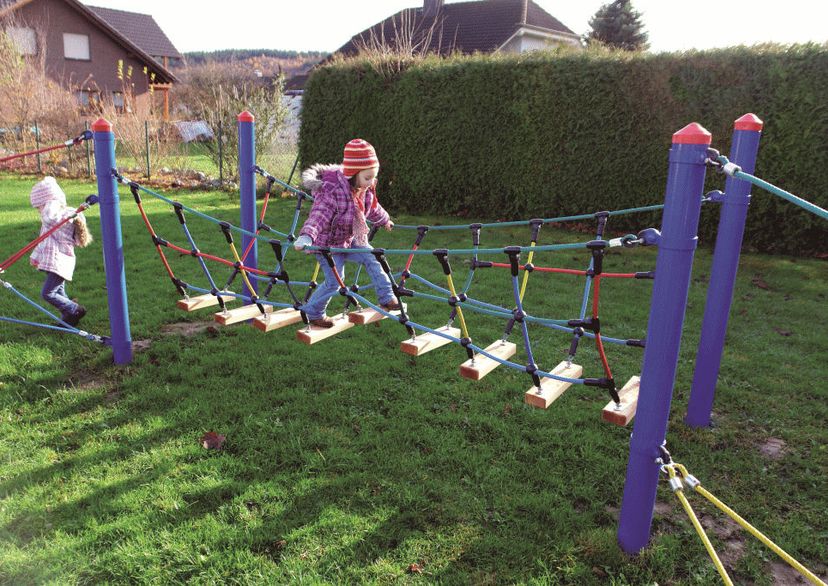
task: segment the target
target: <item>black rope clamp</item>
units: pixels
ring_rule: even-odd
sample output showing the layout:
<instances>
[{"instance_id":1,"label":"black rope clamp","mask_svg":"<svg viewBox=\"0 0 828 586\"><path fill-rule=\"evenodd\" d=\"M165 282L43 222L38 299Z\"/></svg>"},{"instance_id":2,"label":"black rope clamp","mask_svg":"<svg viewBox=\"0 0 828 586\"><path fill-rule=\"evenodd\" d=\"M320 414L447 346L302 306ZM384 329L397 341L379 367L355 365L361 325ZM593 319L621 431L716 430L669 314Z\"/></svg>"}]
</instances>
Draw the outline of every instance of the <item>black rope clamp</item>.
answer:
<instances>
[{"instance_id":1,"label":"black rope clamp","mask_svg":"<svg viewBox=\"0 0 828 586\"><path fill-rule=\"evenodd\" d=\"M637 279L654 279L655 277L655 271L647 271L645 272L636 272L634 278Z\"/></svg>"},{"instance_id":2,"label":"black rope clamp","mask_svg":"<svg viewBox=\"0 0 828 586\"><path fill-rule=\"evenodd\" d=\"M186 222L183 211L183 206L180 202L174 201L172 204L173 207L180 223L180 224L184 225Z\"/></svg>"},{"instance_id":3,"label":"black rope clamp","mask_svg":"<svg viewBox=\"0 0 828 586\"><path fill-rule=\"evenodd\" d=\"M268 194L271 193L272 188L275 183L275 177L271 176L267 176L269 177L266 177L266 184L265 189Z\"/></svg>"},{"instance_id":4,"label":"black rope clamp","mask_svg":"<svg viewBox=\"0 0 828 586\"><path fill-rule=\"evenodd\" d=\"M421 225L417 227L418 234L415 240L415 246L419 246L422 242L425 236L429 229L429 227L425 225Z\"/></svg>"},{"instance_id":5,"label":"black rope clamp","mask_svg":"<svg viewBox=\"0 0 828 586\"><path fill-rule=\"evenodd\" d=\"M453 308L457 306L459 299L455 296L453 295L448 297L447 302Z\"/></svg>"},{"instance_id":6,"label":"black rope clamp","mask_svg":"<svg viewBox=\"0 0 828 586\"><path fill-rule=\"evenodd\" d=\"M569 351L569 356L573 358L576 355L581 337L583 336L585 332L584 328L580 327L576 327L573 331L573 335L570 346Z\"/></svg>"},{"instance_id":7,"label":"black rope clamp","mask_svg":"<svg viewBox=\"0 0 828 586\"><path fill-rule=\"evenodd\" d=\"M522 323L524 320L526 316L525 312L524 312L520 309L515 308L512 312L513 318L514 322Z\"/></svg>"},{"instance_id":8,"label":"black rope clamp","mask_svg":"<svg viewBox=\"0 0 828 586\"><path fill-rule=\"evenodd\" d=\"M599 211L594 214L594 218L597 220L597 228L596 233L598 238L601 239L603 238L605 229L608 221L609 215L609 211Z\"/></svg>"},{"instance_id":9,"label":"black rope clamp","mask_svg":"<svg viewBox=\"0 0 828 586\"><path fill-rule=\"evenodd\" d=\"M573 328L582 328L585 330L589 330L596 334L600 333L600 319L597 317L591 317L584 319L575 319L567 321L567 325ZM573 333L577 333L574 330Z\"/></svg>"},{"instance_id":10,"label":"black rope clamp","mask_svg":"<svg viewBox=\"0 0 828 586\"><path fill-rule=\"evenodd\" d=\"M448 257L448 253L447 249L438 249L433 251L433 253L440 263L442 267L444 273L447 277L452 274L451 267L449 263Z\"/></svg>"},{"instance_id":11,"label":"black rope clamp","mask_svg":"<svg viewBox=\"0 0 828 586\"><path fill-rule=\"evenodd\" d=\"M141 198L139 192L140 185L133 181L128 184L131 192L137 205L141 203Z\"/></svg>"},{"instance_id":12,"label":"black rope clamp","mask_svg":"<svg viewBox=\"0 0 828 586\"><path fill-rule=\"evenodd\" d=\"M322 247L317 251L323 256L330 268L335 269L335 263L329 248L327 247Z\"/></svg>"},{"instance_id":13,"label":"black rope clamp","mask_svg":"<svg viewBox=\"0 0 828 586\"><path fill-rule=\"evenodd\" d=\"M529 363L525 368L525 371L532 377L533 383L536 388L541 389L541 381L539 376L537 373L537 365L533 363Z\"/></svg>"},{"instance_id":14,"label":"black rope clamp","mask_svg":"<svg viewBox=\"0 0 828 586\"><path fill-rule=\"evenodd\" d=\"M152 240L154 244L158 246L162 246L166 247L170 243L162 238L161 238L155 234L152 235Z\"/></svg>"},{"instance_id":15,"label":"black rope clamp","mask_svg":"<svg viewBox=\"0 0 828 586\"><path fill-rule=\"evenodd\" d=\"M543 224L543 219L536 218L529 221L531 228L531 242L537 242L540 230Z\"/></svg>"},{"instance_id":16,"label":"black rope clamp","mask_svg":"<svg viewBox=\"0 0 828 586\"><path fill-rule=\"evenodd\" d=\"M171 280L176 287L180 295L186 295L186 290L188 287L187 283L180 279L175 277L174 276Z\"/></svg>"},{"instance_id":17,"label":"black rope clamp","mask_svg":"<svg viewBox=\"0 0 828 586\"><path fill-rule=\"evenodd\" d=\"M521 247L517 246L509 246L504 249L504 253L508 255L509 257L511 268L511 273L513 277L517 277L519 273L519 259L521 251Z\"/></svg>"},{"instance_id":18,"label":"black rope clamp","mask_svg":"<svg viewBox=\"0 0 828 586\"><path fill-rule=\"evenodd\" d=\"M271 239L268 241L271 246L273 250L278 262L281 263L283 259L283 253L281 243L279 240Z\"/></svg>"},{"instance_id":19,"label":"black rope clamp","mask_svg":"<svg viewBox=\"0 0 828 586\"><path fill-rule=\"evenodd\" d=\"M617 404L621 402L616 388L614 378L605 378L584 378L584 385L602 388L607 390L613 400Z\"/></svg>"},{"instance_id":20,"label":"black rope clamp","mask_svg":"<svg viewBox=\"0 0 828 586\"><path fill-rule=\"evenodd\" d=\"M397 285L395 292L398 297L412 297L415 295L413 290Z\"/></svg>"},{"instance_id":21,"label":"black rope clamp","mask_svg":"<svg viewBox=\"0 0 828 586\"><path fill-rule=\"evenodd\" d=\"M523 268L526 271L531 273L535 268L533 264L531 263L526 263Z\"/></svg>"},{"instance_id":22,"label":"black rope clamp","mask_svg":"<svg viewBox=\"0 0 828 586\"><path fill-rule=\"evenodd\" d=\"M604 252L608 244L608 242L604 240L594 240L587 243L587 248L591 250L593 259L593 265L591 271L591 276L597 276L602 273Z\"/></svg>"},{"instance_id":23,"label":"black rope clamp","mask_svg":"<svg viewBox=\"0 0 828 586\"><path fill-rule=\"evenodd\" d=\"M643 339L630 339L626 340L625 344L628 346L635 347L639 347L644 348L646 343L646 338L641 338Z\"/></svg>"},{"instance_id":24,"label":"black rope clamp","mask_svg":"<svg viewBox=\"0 0 828 586\"><path fill-rule=\"evenodd\" d=\"M80 135L73 139L73 144L76 145L84 141L93 139L93 134L91 130L84 130Z\"/></svg>"},{"instance_id":25,"label":"black rope clamp","mask_svg":"<svg viewBox=\"0 0 828 586\"><path fill-rule=\"evenodd\" d=\"M259 222L257 225L257 229L260 231L264 230L264 231L268 232L272 232L272 228L267 224L263 222Z\"/></svg>"},{"instance_id":26,"label":"black rope clamp","mask_svg":"<svg viewBox=\"0 0 828 586\"><path fill-rule=\"evenodd\" d=\"M471 269L473 270L479 268L491 268L493 265L492 261L480 261L474 258L471 262Z\"/></svg>"},{"instance_id":27,"label":"black rope clamp","mask_svg":"<svg viewBox=\"0 0 828 586\"><path fill-rule=\"evenodd\" d=\"M392 274L391 268L389 264L385 255L385 248L374 248L371 252L375 257L376 260L380 263L381 267L386 274L392 282L393 285L394 279L392 278Z\"/></svg>"},{"instance_id":28,"label":"black rope clamp","mask_svg":"<svg viewBox=\"0 0 828 586\"><path fill-rule=\"evenodd\" d=\"M348 291L347 287L341 286L338 291L340 295L348 297Z\"/></svg>"},{"instance_id":29,"label":"black rope clamp","mask_svg":"<svg viewBox=\"0 0 828 586\"><path fill-rule=\"evenodd\" d=\"M295 194L297 198L297 202L296 204L295 211L300 211L305 197L307 196L304 192L297 192ZM286 189L283 193L287 193Z\"/></svg>"},{"instance_id":30,"label":"black rope clamp","mask_svg":"<svg viewBox=\"0 0 828 586\"><path fill-rule=\"evenodd\" d=\"M223 221L218 223L225 237L228 244L233 244L233 238L232 234L230 230L230 223Z\"/></svg>"},{"instance_id":31,"label":"black rope clamp","mask_svg":"<svg viewBox=\"0 0 828 586\"><path fill-rule=\"evenodd\" d=\"M359 285L355 283L350 287L350 291L354 293L358 293L360 289Z\"/></svg>"},{"instance_id":32,"label":"black rope clamp","mask_svg":"<svg viewBox=\"0 0 828 586\"><path fill-rule=\"evenodd\" d=\"M482 228L482 223L475 223L468 226L472 232L472 238L473 246L479 246L480 242L480 232Z\"/></svg>"},{"instance_id":33,"label":"black rope clamp","mask_svg":"<svg viewBox=\"0 0 828 586\"><path fill-rule=\"evenodd\" d=\"M379 229L379 225L375 224L373 224L370 229L367 238L368 242L371 242L375 236Z\"/></svg>"},{"instance_id":34,"label":"black rope clamp","mask_svg":"<svg viewBox=\"0 0 828 586\"><path fill-rule=\"evenodd\" d=\"M95 194L90 194L92 195L87 196L84 201L87 208L92 206L98 204L100 200L99 196Z\"/></svg>"}]
</instances>

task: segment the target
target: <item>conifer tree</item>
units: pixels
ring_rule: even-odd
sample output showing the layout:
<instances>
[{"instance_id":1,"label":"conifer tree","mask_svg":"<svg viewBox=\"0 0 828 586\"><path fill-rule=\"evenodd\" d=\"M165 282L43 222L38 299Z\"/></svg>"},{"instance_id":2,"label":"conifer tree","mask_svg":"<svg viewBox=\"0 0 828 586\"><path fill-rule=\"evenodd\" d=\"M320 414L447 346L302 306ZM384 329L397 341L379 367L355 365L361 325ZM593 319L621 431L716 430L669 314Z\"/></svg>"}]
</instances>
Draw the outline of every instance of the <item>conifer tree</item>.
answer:
<instances>
[{"instance_id":1,"label":"conifer tree","mask_svg":"<svg viewBox=\"0 0 828 586\"><path fill-rule=\"evenodd\" d=\"M639 51L646 50L648 46L648 36L641 19L641 14L632 7L631 0L615 0L610 3L601 6L589 22L591 30L585 37L587 44L598 43L614 48L631 51Z\"/></svg>"}]
</instances>

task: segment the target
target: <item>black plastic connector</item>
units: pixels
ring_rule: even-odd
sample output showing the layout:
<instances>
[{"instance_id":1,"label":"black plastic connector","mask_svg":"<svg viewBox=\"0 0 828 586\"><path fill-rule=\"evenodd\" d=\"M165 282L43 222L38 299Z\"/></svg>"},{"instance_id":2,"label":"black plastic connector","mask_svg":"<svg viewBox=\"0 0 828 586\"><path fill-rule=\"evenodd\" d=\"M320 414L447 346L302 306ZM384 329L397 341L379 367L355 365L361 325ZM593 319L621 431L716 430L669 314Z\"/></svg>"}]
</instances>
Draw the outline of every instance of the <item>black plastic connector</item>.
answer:
<instances>
[{"instance_id":1,"label":"black plastic connector","mask_svg":"<svg viewBox=\"0 0 828 586\"><path fill-rule=\"evenodd\" d=\"M259 222L256 228L260 231L264 230L264 231L268 232L272 232L272 228L267 224L263 222Z\"/></svg>"},{"instance_id":2,"label":"black plastic connector","mask_svg":"<svg viewBox=\"0 0 828 586\"><path fill-rule=\"evenodd\" d=\"M433 253L440 263L442 267L444 274L448 276L452 273L448 258L448 250L444 249L433 250Z\"/></svg>"},{"instance_id":3,"label":"black plastic connector","mask_svg":"<svg viewBox=\"0 0 828 586\"><path fill-rule=\"evenodd\" d=\"M340 287L338 292L339 292L340 295L348 297L348 291L347 287Z\"/></svg>"},{"instance_id":4,"label":"black plastic connector","mask_svg":"<svg viewBox=\"0 0 828 586\"><path fill-rule=\"evenodd\" d=\"M268 241L272 248L276 257L277 261L281 263L283 259L283 253L282 246L280 241L275 239L271 239Z\"/></svg>"},{"instance_id":5,"label":"black plastic connector","mask_svg":"<svg viewBox=\"0 0 828 586\"><path fill-rule=\"evenodd\" d=\"M525 312L519 309L514 309L512 312L512 318L515 322L522 323L524 320L526 316Z\"/></svg>"},{"instance_id":6,"label":"black plastic connector","mask_svg":"<svg viewBox=\"0 0 828 586\"><path fill-rule=\"evenodd\" d=\"M232 234L230 230L230 223L223 221L218 223L223 233L228 244L233 244L233 238Z\"/></svg>"},{"instance_id":7,"label":"black plastic connector","mask_svg":"<svg viewBox=\"0 0 828 586\"><path fill-rule=\"evenodd\" d=\"M139 192L139 185L134 181L129 183L129 187L136 204L140 204L142 201Z\"/></svg>"},{"instance_id":8,"label":"black plastic connector","mask_svg":"<svg viewBox=\"0 0 828 586\"><path fill-rule=\"evenodd\" d=\"M543 219L536 218L529 221L531 228L531 242L537 243L539 232L543 224Z\"/></svg>"},{"instance_id":9,"label":"black plastic connector","mask_svg":"<svg viewBox=\"0 0 828 586\"><path fill-rule=\"evenodd\" d=\"M511 273L513 277L517 277L519 273L519 260L521 249L519 246L509 246L504 249L504 253L506 253L509 257L511 268Z\"/></svg>"},{"instance_id":10,"label":"black plastic connector","mask_svg":"<svg viewBox=\"0 0 828 586\"><path fill-rule=\"evenodd\" d=\"M604 232L608 221L609 215L609 211L600 211L593 214L597 221L597 228L596 233L598 238L603 238Z\"/></svg>"},{"instance_id":11,"label":"black plastic connector","mask_svg":"<svg viewBox=\"0 0 828 586\"><path fill-rule=\"evenodd\" d=\"M655 272L654 270L652 271L640 272L636 272L635 274L635 278L638 279L654 279L655 277Z\"/></svg>"},{"instance_id":12,"label":"black plastic connector","mask_svg":"<svg viewBox=\"0 0 828 586\"><path fill-rule=\"evenodd\" d=\"M526 271L531 273L535 268L533 264L531 263L526 263L523 268Z\"/></svg>"},{"instance_id":13,"label":"black plastic connector","mask_svg":"<svg viewBox=\"0 0 828 586\"><path fill-rule=\"evenodd\" d=\"M172 204L179 221L183 226L186 222L183 211L183 205L179 202L173 202Z\"/></svg>"},{"instance_id":14,"label":"black plastic connector","mask_svg":"<svg viewBox=\"0 0 828 586\"><path fill-rule=\"evenodd\" d=\"M626 346L645 348L646 342L646 338L641 338L643 339L630 339L626 340Z\"/></svg>"},{"instance_id":15,"label":"black plastic connector","mask_svg":"<svg viewBox=\"0 0 828 586\"><path fill-rule=\"evenodd\" d=\"M422 242L425 236L429 229L429 226L421 225L417 227L418 234L415 240L415 246L419 246Z\"/></svg>"},{"instance_id":16,"label":"black plastic connector","mask_svg":"<svg viewBox=\"0 0 828 586\"><path fill-rule=\"evenodd\" d=\"M585 330L589 330L596 334L600 333L600 319L596 317L590 317L583 320L579 319L575 319L567 321L567 325L574 328L582 328Z\"/></svg>"},{"instance_id":17,"label":"black plastic connector","mask_svg":"<svg viewBox=\"0 0 828 586\"><path fill-rule=\"evenodd\" d=\"M376 224L373 224L370 229L367 238L368 242L371 242L377 233L380 227Z\"/></svg>"},{"instance_id":18,"label":"black plastic connector","mask_svg":"<svg viewBox=\"0 0 828 586\"><path fill-rule=\"evenodd\" d=\"M152 236L152 240L155 245L167 247L170 244L165 239L161 238L154 234Z\"/></svg>"},{"instance_id":19,"label":"black plastic connector","mask_svg":"<svg viewBox=\"0 0 828 586\"><path fill-rule=\"evenodd\" d=\"M481 261L474 259L471 262L471 269L484 268L491 268L493 265L492 261Z\"/></svg>"},{"instance_id":20,"label":"black plastic connector","mask_svg":"<svg viewBox=\"0 0 828 586\"><path fill-rule=\"evenodd\" d=\"M480 242L480 232L482 228L482 223L475 223L470 225L470 229L472 232L472 240L473 246L479 246Z\"/></svg>"}]
</instances>

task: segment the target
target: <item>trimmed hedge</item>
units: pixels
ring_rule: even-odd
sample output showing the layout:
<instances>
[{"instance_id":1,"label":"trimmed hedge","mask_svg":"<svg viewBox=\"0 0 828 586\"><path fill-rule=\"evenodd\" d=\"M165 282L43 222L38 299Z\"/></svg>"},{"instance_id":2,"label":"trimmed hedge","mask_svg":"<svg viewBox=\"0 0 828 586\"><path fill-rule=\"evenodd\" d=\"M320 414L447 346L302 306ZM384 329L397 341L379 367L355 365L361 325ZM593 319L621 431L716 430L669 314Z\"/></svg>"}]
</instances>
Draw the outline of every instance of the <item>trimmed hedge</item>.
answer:
<instances>
[{"instance_id":1,"label":"trimmed hedge","mask_svg":"<svg viewBox=\"0 0 828 586\"><path fill-rule=\"evenodd\" d=\"M728 154L733 120L752 111L765 121L756 175L826 208L828 204L828 46L800 45L788 47L772 46L660 55L594 52L533 53L516 56L484 56L415 60L396 68L394 63L364 60L335 63L317 70L307 82L299 147L303 163L340 161L342 145L357 135L375 144L382 165L380 195L389 210L458 215L481 219L511 219L587 213L603 209L617 209L663 202L671 134L691 121L698 121L713 133L713 146ZM747 246L769 252L812 254L828 250L828 223L754 187L745 240ZM713 242L718 218L717 205L706 205L700 227L702 241ZM658 223L658 217L627 216L611 220L612 229L631 230ZM723 188L723 177L708 172L709 189Z\"/></svg>"}]
</instances>

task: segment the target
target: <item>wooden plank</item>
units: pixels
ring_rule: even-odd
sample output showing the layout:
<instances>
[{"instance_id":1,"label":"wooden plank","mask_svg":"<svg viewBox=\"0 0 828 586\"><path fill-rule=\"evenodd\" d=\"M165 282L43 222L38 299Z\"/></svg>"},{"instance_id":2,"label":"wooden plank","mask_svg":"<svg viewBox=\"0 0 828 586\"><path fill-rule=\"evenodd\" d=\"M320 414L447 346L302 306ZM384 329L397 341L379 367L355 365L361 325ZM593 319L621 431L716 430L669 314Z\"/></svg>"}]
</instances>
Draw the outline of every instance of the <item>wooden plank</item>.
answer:
<instances>
[{"instance_id":1,"label":"wooden plank","mask_svg":"<svg viewBox=\"0 0 828 586\"><path fill-rule=\"evenodd\" d=\"M482 354L477 354L473 362L471 358L460 365L460 375L471 380L480 380L496 368L502 364ZM516 353L516 343L500 340L489 345L485 350L486 352L506 361Z\"/></svg>"},{"instance_id":2,"label":"wooden plank","mask_svg":"<svg viewBox=\"0 0 828 586\"><path fill-rule=\"evenodd\" d=\"M570 387L571 383L545 377L541 379L540 394L538 388L533 385L525 394L525 402L535 407L546 409L558 398L562 395L564 391ZM551 374L571 378L579 378L583 371L583 367L576 364L567 365L566 360L557 365Z\"/></svg>"},{"instance_id":3,"label":"wooden plank","mask_svg":"<svg viewBox=\"0 0 828 586\"><path fill-rule=\"evenodd\" d=\"M400 349L407 354L414 356L422 355L430 351L443 346L452 342L452 340L430 333L416 335L416 338L403 341L400 345ZM460 329L454 327L444 326L434 331L437 331L456 338L460 338Z\"/></svg>"},{"instance_id":4,"label":"wooden plank","mask_svg":"<svg viewBox=\"0 0 828 586\"><path fill-rule=\"evenodd\" d=\"M253 326L262 331L267 332L303 321L302 320L300 311L290 308L286 308L278 311L274 311L264 316L260 316L252 320Z\"/></svg>"},{"instance_id":5,"label":"wooden plank","mask_svg":"<svg viewBox=\"0 0 828 586\"><path fill-rule=\"evenodd\" d=\"M262 315L257 305L251 304L238 308L214 313L214 320L222 325L229 325L244 321L247 321ZM263 307L268 314L273 310L272 306L266 305Z\"/></svg>"},{"instance_id":6,"label":"wooden plank","mask_svg":"<svg viewBox=\"0 0 828 586\"><path fill-rule=\"evenodd\" d=\"M208 293L203 295L177 300L177 307L185 311L189 312L204 308L218 305L218 300L217 296ZM237 298L231 295L221 295L225 303L234 302Z\"/></svg>"},{"instance_id":7,"label":"wooden plank","mask_svg":"<svg viewBox=\"0 0 828 586\"><path fill-rule=\"evenodd\" d=\"M338 314L331 318L334 322L333 328L323 328L314 326L310 326L297 330L297 339L307 344L313 344L333 336L356 325L348 320L347 315Z\"/></svg>"},{"instance_id":8,"label":"wooden plank","mask_svg":"<svg viewBox=\"0 0 828 586\"><path fill-rule=\"evenodd\" d=\"M364 325L380 321L388 317L382 313L371 308L364 308L357 311L351 312L348 315L350 321L359 325ZM389 312L393 316L399 316L400 310ZM407 305L403 304L403 307L407 309Z\"/></svg>"},{"instance_id":9,"label":"wooden plank","mask_svg":"<svg viewBox=\"0 0 828 586\"><path fill-rule=\"evenodd\" d=\"M611 400L602 411L602 419L610 423L622 426L626 426L634 418L637 407L640 385L640 376L632 376L619 392L620 403L617 407L615 402Z\"/></svg>"}]
</instances>

